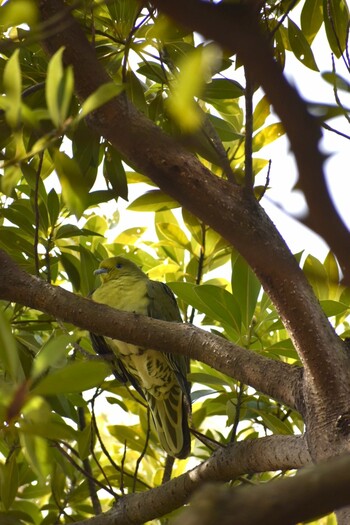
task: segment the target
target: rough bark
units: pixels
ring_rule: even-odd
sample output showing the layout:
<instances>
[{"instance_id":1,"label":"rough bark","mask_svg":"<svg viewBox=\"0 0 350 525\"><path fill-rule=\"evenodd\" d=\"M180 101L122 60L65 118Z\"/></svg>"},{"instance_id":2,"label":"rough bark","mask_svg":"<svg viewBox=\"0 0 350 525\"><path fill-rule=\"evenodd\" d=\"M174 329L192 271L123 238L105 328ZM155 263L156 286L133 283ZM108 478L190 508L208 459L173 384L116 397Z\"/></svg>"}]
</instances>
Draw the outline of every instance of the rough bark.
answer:
<instances>
[{"instance_id":1,"label":"rough bark","mask_svg":"<svg viewBox=\"0 0 350 525\"><path fill-rule=\"evenodd\" d=\"M271 436L257 440L247 441L232 444L214 453L212 457L192 470L152 490L139 494L132 494L120 499L111 510L97 517L79 522L79 525L128 525L140 523L163 516L172 510L185 504L193 493L207 482L230 481L245 473L272 471L279 469L288 470L294 468L299 468L309 463L310 459L305 446L304 437L286 436Z\"/></svg>"},{"instance_id":2,"label":"rough bark","mask_svg":"<svg viewBox=\"0 0 350 525\"><path fill-rule=\"evenodd\" d=\"M207 485L192 499L191 504L178 518L172 521L170 525L211 525L216 522L222 525L259 525L263 523L271 525L293 525L333 511L334 509L350 503L350 494L348 488L350 481L350 457L347 455L305 470L293 478L286 478L257 486L232 489L212 484Z\"/></svg>"},{"instance_id":3,"label":"rough bark","mask_svg":"<svg viewBox=\"0 0 350 525\"><path fill-rule=\"evenodd\" d=\"M119 311L78 296L30 275L22 270L0 249L0 266L2 270L0 277L0 298L21 304L49 314L56 318L92 332L163 351L185 354L193 359L198 359L285 404L293 408L303 407L300 393L302 381L302 369L269 359L240 347L222 338L190 325L166 322L131 313Z\"/></svg>"}]
</instances>

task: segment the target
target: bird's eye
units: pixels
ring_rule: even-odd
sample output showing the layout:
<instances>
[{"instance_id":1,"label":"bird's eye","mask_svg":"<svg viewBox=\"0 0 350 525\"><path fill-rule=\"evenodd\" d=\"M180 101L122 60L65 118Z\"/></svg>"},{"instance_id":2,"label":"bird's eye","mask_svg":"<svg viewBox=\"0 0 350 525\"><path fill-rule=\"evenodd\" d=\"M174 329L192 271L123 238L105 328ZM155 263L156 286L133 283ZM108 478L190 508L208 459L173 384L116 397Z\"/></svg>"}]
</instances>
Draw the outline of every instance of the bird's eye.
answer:
<instances>
[{"instance_id":1,"label":"bird's eye","mask_svg":"<svg viewBox=\"0 0 350 525\"><path fill-rule=\"evenodd\" d=\"M117 263L116 266L117 269L121 269L122 268L122 264L121 263Z\"/></svg>"}]
</instances>

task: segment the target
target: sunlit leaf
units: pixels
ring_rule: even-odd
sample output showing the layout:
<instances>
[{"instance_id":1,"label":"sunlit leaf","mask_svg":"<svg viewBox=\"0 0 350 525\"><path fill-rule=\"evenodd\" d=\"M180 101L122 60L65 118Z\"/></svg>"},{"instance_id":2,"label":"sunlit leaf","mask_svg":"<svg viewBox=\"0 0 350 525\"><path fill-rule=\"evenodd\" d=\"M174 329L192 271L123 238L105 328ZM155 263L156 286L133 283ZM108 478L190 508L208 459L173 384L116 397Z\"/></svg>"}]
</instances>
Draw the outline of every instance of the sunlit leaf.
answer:
<instances>
[{"instance_id":1,"label":"sunlit leaf","mask_svg":"<svg viewBox=\"0 0 350 525\"><path fill-rule=\"evenodd\" d=\"M327 38L332 51L338 59L346 49L348 36L350 16L349 13L349 8L346 0L323 0L323 15Z\"/></svg>"},{"instance_id":2,"label":"sunlit leaf","mask_svg":"<svg viewBox=\"0 0 350 525\"><path fill-rule=\"evenodd\" d=\"M7 61L4 69L3 80L3 84L6 95L5 104L4 108L5 108L6 117L7 121L11 127L16 128L20 120L21 108L21 96L22 86L21 71L19 61L19 50L17 49Z\"/></svg>"},{"instance_id":3,"label":"sunlit leaf","mask_svg":"<svg viewBox=\"0 0 350 525\"><path fill-rule=\"evenodd\" d=\"M211 77L213 67L217 62L221 54L218 48L212 44L207 46L196 48L193 52L186 55L179 65L180 71L173 83L171 93L168 100L167 108L172 117L177 123L183 131L192 132L199 128L202 121L202 114L198 110L193 97L200 97L203 92L205 84Z\"/></svg>"},{"instance_id":4,"label":"sunlit leaf","mask_svg":"<svg viewBox=\"0 0 350 525\"><path fill-rule=\"evenodd\" d=\"M309 44L312 43L322 24L323 20L323 0L305 0L304 4L302 8L301 17L301 29L303 33Z\"/></svg>"},{"instance_id":5,"label":"sunlit leaf","mask_svg":"<svg viewBox=\"0 0 350 525\"><path fill-rule=\"evenodd\" d=\"M91 95L86 99L82 105L81 110L77 118L77 122L78 121L86 117L90 113L108 102L112 99L120 94L123 90L123 86L111 82L101 85L92 95Z\"/></svg>"},{"instance_id":6,"label":"sunlit leaf","mask_svg":"<svg viewBox=\"0 0 350 525\"><path fill-rule=\"evenodd\" d=\"M17 347L15 339L12 334L10 326L4 314L0 310L0 359L5 370L10 376L13 381L18 383L22 382L25 378L22 366L20 361Z\"/></svg>"},{"instance_id":7,"label":"sunlit leaf","mask_svg":"<svg viewBox=\"0 0 350 525\"><path fill-rule=\"evenodd\" d=\"M297 25L289 18L288 21L288 35L290 44L293 52L297 59L309 68L315 71L319 71L317 65L315 61L313 53L309 44L303 33Z\"/></svg>"},{"instance_id":8,"label":"sunlit leaf","mask_svg":"<svg viewBox=\"0 0 350 525\"><path fill-rule=\"evenodd\" d=\"M276 123L267 126L253 136L253 151L255 152L259 150L263 147L276 140L284 134L284 129L281 123Z\"/></svg>"},{"instance_id":9,"label":"sunlit leaf","mask_svg":"<svg viewBox=\"0 0 350 525\"><path fill-rule=\"evenodd\" d=\"M180 207L179 203L164 193L160 190L152 190L147 192L133 201L128 207L128 210L145 212L146 211L158 211L170 209Z\"/></svg>"},{"instance_id":10,"label":"sunlit leaf","mask_svg":"<svg viewBox=\"0 0 350 525\"><path fill-rule=\"evenodd\" d=\"M256 306L258 297L261 287L260 283L256 276L243 257L237 254L233 254L232 259L232 293L240 307L242 317L242 321L246 328L249 329Z\"/></svg>"},{"instance_id":11,"label":"sunlit leaf","mask_svg":"<svg viewBox=\"0 0 350 525\"><path fill-rule=\"evenodd\" d=\"M349 81L348 81L340 75L332 72L324 72L322 73L321 74L323 79L338 89L343 91L350 92L350 85Z\"/></svg>"},{"instance_id":12,"label":"sunlit leaf","mask_svg":"<svg viewBox=\"0 0 350 525\"><path fill-rule=\"evenodd\" d=\"M17 466L16 454L12 454L6 462L1 466L0 471L0 489L1 501L7 511L11 507L14 500L17 494L19 482L18 465Z\"/></svg>"},{"instance_id":13,"label":"sunlit leaf","mask_svg":"<svg viewBox=\"0 0 350 525\"><path fill-rule=\"evenodd\" d=\"M72 67L70 66L64 69L62 61L62 57L64 52L64 48L60 48L53 56L50 61L47 72L46 85L46 99L51 119L56 127L60 127L68 116L68 113L74 88L74 79Z\"/></svg>"},{"instance_id":14,"label":"sunlit leaf","mask_svg":"<svg viewBox=\"0 0 350 525\"><path fill-rule=\"evenodd\" d=\"M64 153L56 150L53 157L55 168L61 182L63 198L69 210L79 218L83 213L85 209L88 196L89 187L75 160L70 158Z\"/></svg>"},{"instance_id":15,"label":"sunlit leaf","mask_svg":"<svg viewBox=\"0 0 350 525\"><path fill-rule=\"evenodd\" d=\"M30 25L36 23L38 16L38 9L36 4L34 0L9 0L1 6L0 11L1 28L3 32L4 31L11 27L20 25L21 24L26 24Z\"/></svg>"},{"instance_id":16,"label":"sunlit leaf","mask_svg":"<svg viewBox=\"0 0 350 525\"><path fill-rule=\"evenodd\" d=\"M73 392L81 392L97 386L102 382L110 370L108 366L102 362L91 362L78 362L70 364L62 369L56 370L43 378L31 391L32 395L52 395Z\"/></svg>"},{"instance_id":17,"label":"sunlit leaf","mask_svg":"<svg viewBox=\"0 0 350 525\"><path fill-rule=\"evenodd\" d=\"M50 368L56 366L56 364L63 360L61 359L66 356L68 351L67 346L74 341L73 340L72 336L66 334L62 334L58 336L58 337L54 335L42 348L38 353L35 358L33 363L32 374L31 374L34 379Z\"/></svg>"}]
</instances>

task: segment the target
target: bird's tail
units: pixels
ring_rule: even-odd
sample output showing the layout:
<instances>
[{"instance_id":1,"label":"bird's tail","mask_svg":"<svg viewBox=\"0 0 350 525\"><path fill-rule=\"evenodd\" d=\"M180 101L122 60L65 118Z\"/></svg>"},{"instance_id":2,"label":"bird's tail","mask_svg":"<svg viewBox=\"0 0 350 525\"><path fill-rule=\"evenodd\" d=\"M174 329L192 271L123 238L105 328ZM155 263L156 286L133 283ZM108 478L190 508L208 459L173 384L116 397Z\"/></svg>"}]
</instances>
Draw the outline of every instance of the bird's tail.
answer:
<instances>
[{"instance_id":1,"label":"bird's tail","mask_svg":"<svg viewBox=\"0 0 350 525\"><path fill-rule=\"evenodd\" d=\"M190 452L190 434L188 424L188 414L189 410L186 403L184 394L179 385L174 385L172 389L167 393L167 397L157 398L146 392L146 398L149 404L150 408L161 445L170 456L182 459L186 458Z\"/></svg>"}]
</instances>

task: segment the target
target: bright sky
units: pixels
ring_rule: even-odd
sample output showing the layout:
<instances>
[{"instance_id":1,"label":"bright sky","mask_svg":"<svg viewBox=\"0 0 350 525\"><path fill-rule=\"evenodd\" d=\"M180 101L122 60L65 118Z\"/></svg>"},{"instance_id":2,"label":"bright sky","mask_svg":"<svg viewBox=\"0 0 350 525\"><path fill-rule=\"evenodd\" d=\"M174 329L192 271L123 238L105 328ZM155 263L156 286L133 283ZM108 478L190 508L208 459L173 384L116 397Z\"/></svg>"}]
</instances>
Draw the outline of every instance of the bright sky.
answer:
<instances>
[{"instance_id":1,"label":"bright sky","mask_svg":"<svg viewBox=\"0 0 350 525\"><path fill-rule=\"evenodd\" d=\"M270 150L272 159L271 178L271 187L262 203L270 216L294 253L304 250L322 259L327 255L328 247L320 237L290 217L297 216L306 211L306 202L300 191L291 191L297 179L296 165L293 156L289 153L287 139L283 137L263 150L266 156ZM349 140L326 130L322 144L323 151L331 155L326 162L326 176L330 191L338 210L346 224L350 227L350 212L349 201L350 189ZM289 81L295 86L306 100L323 102L334 104L333 87L321 79L319 73L309 70L294 58L292 54L288 52L286 72ZM321 30L313 46L316 62L321 72L332 71L332 61L329 49L326 45L323 31ZM326 122L331 126L350 136L350 126L342 117ZM342 60L336 60L336 72L348 80L349 75ZM345 107L350 108L350 94L340 90L338 93ZM272 205L271 201L278 202L287 213L281 212L277 207Z\"/></svg>"}]
</instances>

